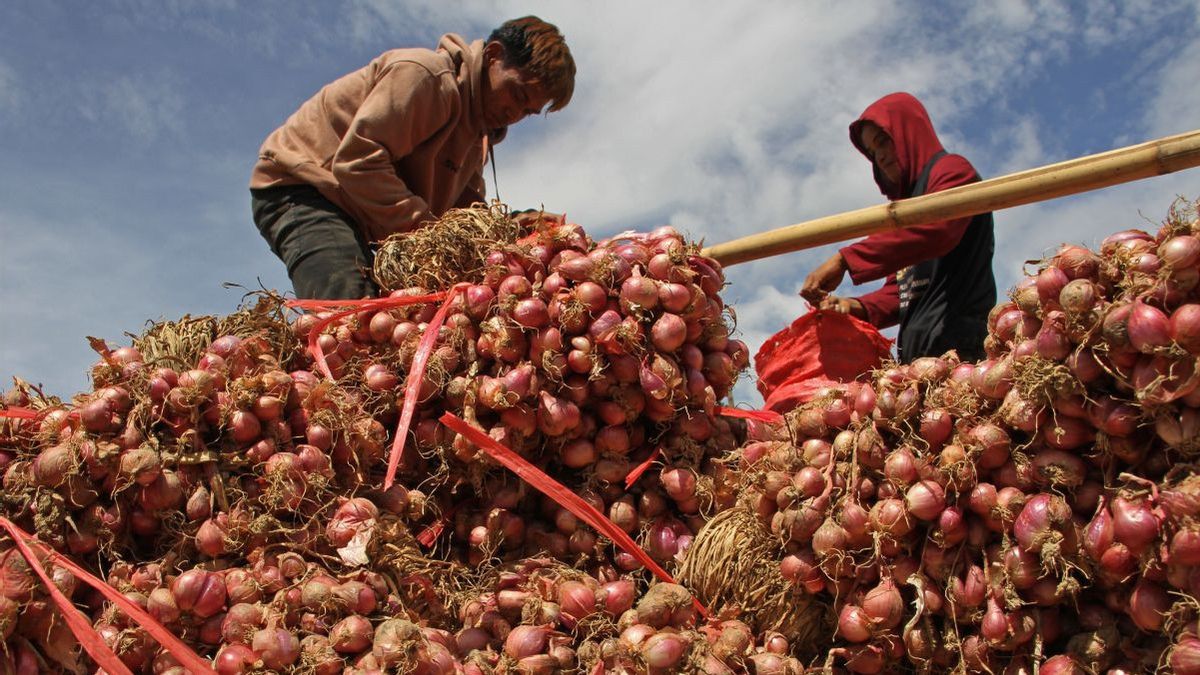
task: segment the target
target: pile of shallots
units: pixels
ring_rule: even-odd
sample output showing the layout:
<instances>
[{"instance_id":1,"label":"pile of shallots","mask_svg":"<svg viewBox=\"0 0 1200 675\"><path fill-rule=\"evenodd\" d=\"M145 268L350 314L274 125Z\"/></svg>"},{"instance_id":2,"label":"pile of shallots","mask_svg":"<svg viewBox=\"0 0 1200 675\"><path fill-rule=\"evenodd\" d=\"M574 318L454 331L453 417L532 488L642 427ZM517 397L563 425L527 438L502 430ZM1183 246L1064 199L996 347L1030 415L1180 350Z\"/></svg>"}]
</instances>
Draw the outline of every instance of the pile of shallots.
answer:
<instances>
[{"instance_id":1,"label":"pile of shallots","mask_svg":"<svg viewBox=\"0 0 1200 675\"><path fill-rule=\"evenodd\" d=\"M1200 446L1200 223L1180 208L1155 236L1134 229L1105 238L1099 253L1072 244L1061 248L990 314L985 361L961 364L952 354L884 368L866 381L829 389L789 415L787 428L742 447L737 462L746 487L738 500L787 546L778 570L798 595L814 596L834 607L833 651L806 658L854 673L879 673L911 668L921 672L1148 673L1161 665L1176 673L1200 673L1200 572L1200 483L1192 463Z\"/></svg>"},{"instance_id":2,"label":"pile of shallots","mask_svg":"<svg viewBox=\"0 0 1200 675\"><path fill-rule=\"evenodd\" d=\"M391 306L338 315L332 310L299 315L285 331L282 307L268 331L261 316L207 342L197 357L145 356L135 344L114 349L95 341L94 389L64 403L22 383L5 395L4 405L23 414L0 416L1 515L105 580L225 674L267 669L283 672L550 672L608 663L634 673L704 656L719 634L700 632L694 615L682 611L673 622L632 606L650 579L641 562L438 421L446 411L461 417L574 491L641 544L651 559L669 570L719 502L711 461L741 445L740 426L715 414L748 360L747 348L728 334L720 268L670 228L594 244L577 224L545 224L518 243L493 253L483 283L453 289L428 357L395 485L381 490L412 364L441 304L408 299L448 288L395 291ZM68 595L90 616L96 634L134 672L184 672L145 627L89 588ZM58 616L52 606L26 593L4 594L21 623L1 621L12 663L45 665L61 655L28 632L38 616ZM540 597L542 611L512 612L509 575L528 572L532 555L546 562L524 597ZM15 587L38 587L38 578L7 549ZM754 652L753 638L742 652L722 656L736 665ZM583 622L595 649L587 650L576 622ZM643 645L653 633L687 632L687 638L659 637ZM624 628L640 627L614 651ZM596 595L592 603L581 598L580 583ZM323 369L309 350L310 343L322 352Z\"/></svg>"}]
</instances>

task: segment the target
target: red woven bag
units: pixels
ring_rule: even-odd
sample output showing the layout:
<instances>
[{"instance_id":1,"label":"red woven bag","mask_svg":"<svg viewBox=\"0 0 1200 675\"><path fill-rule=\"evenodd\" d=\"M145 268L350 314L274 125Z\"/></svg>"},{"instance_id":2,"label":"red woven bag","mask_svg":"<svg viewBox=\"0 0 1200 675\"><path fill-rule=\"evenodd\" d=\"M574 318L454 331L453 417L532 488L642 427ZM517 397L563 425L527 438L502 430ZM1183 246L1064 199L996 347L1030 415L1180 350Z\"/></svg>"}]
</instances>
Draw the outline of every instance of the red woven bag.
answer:
<instances>
[{"instance_id":1,"label":"red woven bag","mask_svg":"<svg viewBox=\"0 0 1200 675\"><path fill-rule=\"evenodd\" d=\"M849 315L827 310L813 310L797 319L788 327L765 341L756 354L754 361L758 379L757 386L764 399L766 409L784 413L809 400L819 389L832 383L851 381L877 367L890 356L893 342L868 323Z\"/></svg>"}]
</instances>

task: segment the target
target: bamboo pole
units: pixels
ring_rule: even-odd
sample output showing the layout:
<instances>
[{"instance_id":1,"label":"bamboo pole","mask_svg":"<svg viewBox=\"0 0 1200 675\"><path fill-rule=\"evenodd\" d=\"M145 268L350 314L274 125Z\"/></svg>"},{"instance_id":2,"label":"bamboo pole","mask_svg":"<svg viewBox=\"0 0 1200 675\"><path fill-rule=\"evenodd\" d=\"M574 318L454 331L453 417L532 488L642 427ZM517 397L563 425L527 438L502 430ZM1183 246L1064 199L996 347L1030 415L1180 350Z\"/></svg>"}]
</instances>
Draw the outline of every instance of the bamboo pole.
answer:
<instances>
[{"instance_id":1,"label":"bamboo pole","mask_svg":"<svg viewBox=\"0 0 1200 675\"><path fill-rule=\"evenodd\" d=\"M887 230L973 215L1055 198L1165 174L1200 165L1200 129L1189 132L1011 174L926 195L828 216L751 235L705 248L703 252L725 266L855 238Z\"/></svg>"}]
</instances>

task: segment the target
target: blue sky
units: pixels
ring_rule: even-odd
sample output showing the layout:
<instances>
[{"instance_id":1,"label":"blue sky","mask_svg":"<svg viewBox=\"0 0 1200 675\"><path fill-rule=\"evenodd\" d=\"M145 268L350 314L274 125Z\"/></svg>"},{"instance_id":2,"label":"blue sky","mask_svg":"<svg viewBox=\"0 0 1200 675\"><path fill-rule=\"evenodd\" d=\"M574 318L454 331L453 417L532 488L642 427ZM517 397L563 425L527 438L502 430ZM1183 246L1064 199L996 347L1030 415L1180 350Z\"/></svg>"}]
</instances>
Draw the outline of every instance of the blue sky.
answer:
<instances>
[{"instance_id":1,"label":"blue sky","mask_svg":"<svg viewBox=\"0 0 1200 675\"><path fill-rule=\"evenodd\" d=\"M272 256L250 221L246 181L261 140L319 87L392 47L432 46L444 31L478 39L507 18L534 13L560 26L580 66L575 96L568 109L518 125L496 152L501 196L516 208L540 205L566 213L596 236L668 222L711 243L880 202L867 165L847 141L846 127L869 102L890 91L909 90L924 101L945 144L990 177L1200 127L1200 1L1056 2L520 2L137 0L64 2L19 0L0 5L0 384L17 375L65 397L88 388L89 334L124 344L150 321L235 310L243 292L224 283L290 289L282 264ZM995 272L1002 288L1015 283L1022 263L1067 240L1093 245L1110 232L1160 221L1174 196L1200 197L1200 169L998 213ZM827 247L732 267L725 299L737 309L742 336L754 347L805 309L795 292L807 271L833 251ZM757 401L749 380L738 388L739 401Z\"/></svg>"}]
</instances>

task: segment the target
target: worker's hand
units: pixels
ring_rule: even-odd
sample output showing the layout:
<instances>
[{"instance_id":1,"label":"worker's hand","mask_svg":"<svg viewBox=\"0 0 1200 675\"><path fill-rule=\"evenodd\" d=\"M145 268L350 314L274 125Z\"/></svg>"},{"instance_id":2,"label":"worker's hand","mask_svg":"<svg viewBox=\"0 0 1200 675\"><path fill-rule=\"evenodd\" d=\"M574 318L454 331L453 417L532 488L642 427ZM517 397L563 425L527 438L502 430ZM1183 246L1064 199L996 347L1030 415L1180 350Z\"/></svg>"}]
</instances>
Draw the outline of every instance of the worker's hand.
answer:
<instances>
[{"instance_id":1,"label":"worker's hand","mask_svg":"<svg viewBox=\"0 0 1200 675\"><path fill-rule=\"evenodd\" d=\"M519 225L523 227L534 227L539 221L539 220L554 224L560 224L564 222L565 218L564 214L548 212L538 209L531 209L517 212L512 215L512 219Z\"/></svg>"},{"instance_id":2,"label":"worker's hand","mask_svg":"<svg viewBox=\"0 0 1200 675\"><path fill-rule=\"evenodd\" d=\"M823 310L831 310L836 312L850 315L863 320L867 320L867 313L865 307L858 298L849 298L831 295L827 295L820 303L818 307Z\"/></svg>"},{"instance_id":3,"label":"worker's hand","mask_svg":"<svg viewBox=\"0 0 1200 675\"><path fill-rule=\"evenodd\" d=\"M826 296L840 285L847 269L846 263L839 251L811 272L805 280L801 289L800 295L814 305L818 305Z\"/></svg>"}]
</instances>

